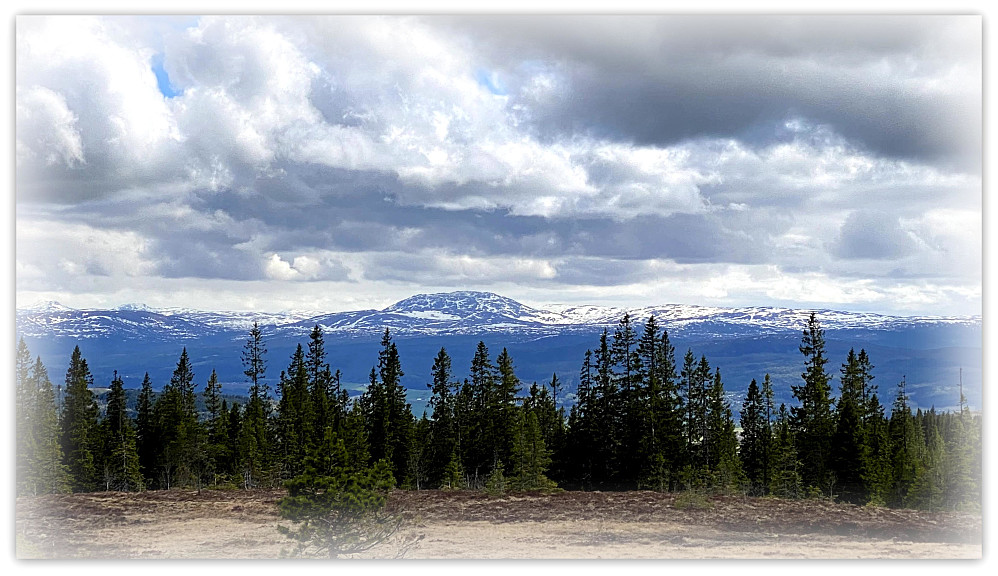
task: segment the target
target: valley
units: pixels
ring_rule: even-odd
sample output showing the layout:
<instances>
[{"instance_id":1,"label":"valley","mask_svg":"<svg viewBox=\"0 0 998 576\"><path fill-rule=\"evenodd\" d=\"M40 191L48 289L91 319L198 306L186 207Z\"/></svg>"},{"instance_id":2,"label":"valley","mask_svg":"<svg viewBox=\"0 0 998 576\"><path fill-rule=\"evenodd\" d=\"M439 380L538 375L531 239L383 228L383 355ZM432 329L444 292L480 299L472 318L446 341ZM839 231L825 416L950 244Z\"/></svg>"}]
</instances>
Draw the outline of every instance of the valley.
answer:
<instances>
[{"instance_id":1,"label":"valley","mask_svg":"<svg viewBox=\"0 0 998 576\"><path fill-rule=\"evenodd\" d=\"M268 348L266 381L274 388L296 345L305 341L313 326L322 326L332 367L341 371L343 384L354 396L363 391L386 327L398 346L405 374L402 379L415 414L421 415L426 403L433 356L444 346L452 357L458 377L468 368L477 343L482 340L494 355L508 348L525 389L533 382L548 383L555 372L566 387L558 405L570 407L585 351L597 347L601 331L612 332L625 312L640 327L651 314L668 331L679 359L688 348L721 368L729 398L737 407L750 381L771 374L777 402L791 403L790 387L800 383L801 359L797 345L809 311L783 308L723 308L675 304L626 309L602 306L552 305L540 310L490 292L456 292L415 295L383 309L324 314L308 310L284 313L210 312L185 309L154 310L138 304L110 310L74 310L53 302L17 311L17 331L33 352L40 355L56 381L63 374L73 347L79 345L95 376L95 386L105 386L116 369L129 389L137 389L147 371L156 389L168 382L182 347L188 348L199 385L214 368L227 394L247 393L240 352L253 321L259 322ZM904 317L822 310L816 312L826 334L831 373L836 374L850 347L865 348L872 358L880 396L889 405L899 381L904 377L914 407L953 411L958 405L960 383L971 409L981 409L982 377L982 323L980 317Z\"/></svg>"}]
</instances>

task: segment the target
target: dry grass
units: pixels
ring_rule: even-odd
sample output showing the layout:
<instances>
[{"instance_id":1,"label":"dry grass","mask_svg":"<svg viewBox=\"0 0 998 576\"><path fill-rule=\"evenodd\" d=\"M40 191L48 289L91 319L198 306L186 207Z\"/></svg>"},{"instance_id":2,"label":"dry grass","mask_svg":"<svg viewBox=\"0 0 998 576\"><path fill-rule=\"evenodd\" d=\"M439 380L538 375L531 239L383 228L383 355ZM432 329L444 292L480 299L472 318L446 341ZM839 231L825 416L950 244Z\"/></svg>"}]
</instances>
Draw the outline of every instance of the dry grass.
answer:
<instances>
[{"instance_id":1,"label":"dry grass","mask_svg":"<svg viewBox=\"0 0 998 576\"><path fill-rule=\"evenodd\" d=\"M896 510L838 504L823 500L793 501L735 496L699 496L693 500L684 494L572 492L512 495L499 498L468 491L395 491L390 499L410 518L405 533L364 554L368 558L978 558L982 557L980 515ZM275 506L283 491L189 491L174 490L137 493L99 493L19 498L16 508L17 553L20 558L277 558L293 546L275 528L282 522Z\"/></svg>"}]
</instances>

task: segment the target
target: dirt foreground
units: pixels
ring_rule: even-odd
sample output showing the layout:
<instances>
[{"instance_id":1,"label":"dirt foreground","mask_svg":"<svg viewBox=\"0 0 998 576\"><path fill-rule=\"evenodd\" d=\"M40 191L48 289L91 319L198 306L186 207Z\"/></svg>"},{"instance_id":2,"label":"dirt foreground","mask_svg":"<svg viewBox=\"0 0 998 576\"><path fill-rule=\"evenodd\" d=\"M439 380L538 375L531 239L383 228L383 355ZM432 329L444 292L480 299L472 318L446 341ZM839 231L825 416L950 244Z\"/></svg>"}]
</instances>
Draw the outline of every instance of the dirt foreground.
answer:
<instances>
[{"instance_id":1,"label":"dirt foreground","mask_svg":"<svg viewBox=\"0 0 998 576\"><path fill-rule=\"evenodd\" d=\"M403 533L362 555L367 558L508 559L643 558L647 559L782 558L844 559L851 558L919 558L976 559L982 556L981 516L861 507L816 500L796 501L735 496L692 496L687 494L571 492L521 495L493 498L477 492L397 491L391 497L409 519ZM97 493L19 498L16 505L17 558L150 559L231 559L280 558L294 547L275 528L280 524L289 525L277 515L276 503L283 491L170 491L131 493Z\"/></svg>"}]
</instances>

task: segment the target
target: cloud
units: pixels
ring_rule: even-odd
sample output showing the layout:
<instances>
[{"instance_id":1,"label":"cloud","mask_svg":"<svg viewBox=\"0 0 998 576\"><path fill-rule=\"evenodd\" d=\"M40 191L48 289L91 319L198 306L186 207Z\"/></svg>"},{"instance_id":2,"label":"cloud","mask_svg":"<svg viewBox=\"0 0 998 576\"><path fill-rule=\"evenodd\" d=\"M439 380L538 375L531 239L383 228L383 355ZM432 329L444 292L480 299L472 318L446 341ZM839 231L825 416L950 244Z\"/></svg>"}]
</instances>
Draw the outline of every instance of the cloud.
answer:
<instances>
[{"instance_id":1,"label":"cloud","mask_svg":"<svg viewBox=\"0 0 998 576\"><path fill-rule=\"evenodd\" d=\"M897 217L889 214L863 211L855 211L850 214L840 228L840 235L834 251L839 258L885 260L898 259L907 256L914 249L915 241L910 233L903 230Z\"/></svg>"},{"instance_id":2,"label":"cloud","mask_svg":"<svg viewBox=\"0 0 998 576\"><path fill-rule=\"evenodd\" d=\"M531 126L550 140L581 132L600 137L651 145L668 145L691 138L736 134L745 139L764 142L775 137L771 127L785 120L788 112L828 124L874 154L916 161L955 163L973 169L979 167L980 129L981 20L977 17L817 16L689 16L634 16L466 17L447 21L453 31L473 30L502 76L509 77L514 104L529 109ZM517 69L525 59L550 63L541 73L546 85L559 85L556 91L544 91L538 100L530 80L519 83Z\"/></svg>"},{"instance_id":3,"label":"cloud","mask_svg":"<svg viewBox=\"0 0 998 576\"><path fill-rule=\"evenodd\" d=\"M81 139L76 115L69 109L63 96L44 87L34 86L17 90L17 132L18 136L16 146L19 164L26 165L36 160L50 167L59 163L69 167L84 163Z\"/></svg>"},{"instance_id":4,"label":"cloud","mask_svg":"<svg viewBox=\"0 0 998 576\"><path fill-rule=\"evenodd\" d=\"M27 17L17 22L17 173L19 290L105 291L111 280L126 284L173 279L246 287L273 280L300 295L333 282L379 290L506 286L613 297L612 286L636 298L665 283L675 293L731 298L804 297L815 277L839 286L827 298L882 303L889 290L923 290L933 302L973 293L980 282L980 133L980 19L975 17L594 17L588 16L340 17ZM69 246L84 229L105 240L87 257ZM784 293L752 276L763 269L797 287ZM170 98L161 93L157 73L170 76Z\"/></svg>"},{"instance_id":5,"label":"cloud","mask_svg":"<svg viewBox=\"0 0 998 576\"><path fill-rule=\"evenodd\" d=\"M130 45L111 22L94 17L77 16L54 18L38 16L18 17L17 34L17 53L18 121L51 112L54 101L64 106L72 116L83 162L54 167L47 164L48 157L25 153L32 139L45 138L45 125L21 125L24 139L19 137L17 184L19 191L28 199L74 202L84 199L107 196L126 188L180 177L181 165L174 156L181 137L173 117L157 87L149 62L152 54L142 46Z\"/></svg>"},{"instance_id":6,"label":"cloud","mask_svg":"<svg viewBox=\"0 0 998 576\"><path fill-rule=\"evenodd\" d=\"M271 255L264 265L264 272L267 278L284 281L295 280L307 281L312 280L343 280L347 279L349 272L337 259L328 255L302 255L296 256L290 261L286 261L277 253Z\"/></svg>"},{"instance_id":7,"label":"cloud","mask_svg":"<svg viewBox=\"0 0 998 576\"><path fill-rule=\"evenodd\" d=\"M63 221L19 220L16 232L18 251L18 289L51 289L74 290L89 283L88 277L95 276L125 280L141 278L156 272L156 262L151 258L149 240L134 232L109 230Z\"/></svg>"}]
</instances>

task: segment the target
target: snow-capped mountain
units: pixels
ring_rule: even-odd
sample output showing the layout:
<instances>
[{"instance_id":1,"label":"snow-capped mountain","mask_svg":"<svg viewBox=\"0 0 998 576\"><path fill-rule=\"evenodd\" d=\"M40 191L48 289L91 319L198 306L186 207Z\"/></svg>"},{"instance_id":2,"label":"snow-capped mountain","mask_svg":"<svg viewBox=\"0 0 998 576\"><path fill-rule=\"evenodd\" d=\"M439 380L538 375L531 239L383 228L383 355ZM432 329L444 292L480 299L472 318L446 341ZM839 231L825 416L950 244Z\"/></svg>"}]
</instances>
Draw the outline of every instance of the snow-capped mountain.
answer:
<instances>
[{"instance_id":1,"label":"snow-capped mountain","mask_svg":"<svg viewBox=\"0 0 998 576\"><path fill-rule=\"evenodd\" d=\"M613 332L626 312L639 330L651 315L667 330L679 356L689 349L721 368L733 402L750 381L771 373L779 402L790 401L789 391L801 376L799 342L810 311L771 307L727 308L674 304L633 308L569 305L529 306L494 293L464 292L414 295L382 309L328 313L302 312L265 313L203 311L177 308L153 309L136 303L111 310L75 310L52 301L16 310L17 334L28 342L31 353L41 355L54 381L64 369L74 346L80 346L98 382L108 382L115 370L124 377L127 387L136 387L148 371L156 387L168 382L182 346L188 349L199 379L216 370L230 392L246 388L240 354L253 322L259 323L270 352L267 376L272 385L296 346L305 342L315 325L322 326L331 364L342 371L344 381L360 391L377 360L381 335L387 327L395 338L406 371L402 383L417 395L426 389L433 357L444 346L452 357L456 378L468 365L480 339L496 353L507 347L516 362L517 374L524 383L549 381L553 372L571 389L586 350L597 347L601 330ZM904 317L817 309L816 314L826 331L831 374L852 347L869 350L884 397L892 399L893 387L904 376L915 404L940 408L955 405L960 375L969 398L981 397L981 317Z\"/></svg>"},{"instance_id":2,"label":"snow-capped mountain","mask_svg":"<svg viewBox=\"0 0 998 576\"><path fill-rule=\"evenodd\" d=\"M625 313L633 320L640 323L653 315L659 324L674 329L692 328L704 323L720 323L767 331L799 331L804 328L812 310L771 307L751 307L727 308L692 305L674 304L636 308L553 305L548 307L552 312L562 315L568 324L612 325L618 323ZM814 310L824 329L891 329L901 326L917 324L950 324L973 325L980 323L980 317L922 316L900 317L858 312L848 312L824 309Z\"/></svg>"},{"instance_id":3,"label":"snow-capped mountain","mask_svg":"<svg viewBox=\"0 0 998 576\"><path fill-rule=\"evenodd\" d=\"M414 295L380 310L364 310L315 315L309 312L269 313L245 312L220 312L175 308L157 310L133 304L110 310L74 310L53 301L17 310L17 328L20 335L86 338L104 337L125 338L141 335L173 339L247 331L255 322L277 333L304 334L317 324L327 332L360 335L378 334L386 328L399 336L445 334L470 334L519 332L549 334L566 331L591 331L616 326L626 313L635 324L642 324L653 315L659 325L675 333L693 332L702 335L725 336L729 334L799 332L805 325L811 310L765 307L727 308L676 304L631 308L598 306L552 305L543 309L533 308L497 294L486 292L459 291L447 293ZM849 329L890 330L921 324L980 326L980 317L903 317L818 309L817 314L825 330Z\"/></svg>"},{"instance_id":4,"label":"snow-capped mountain","mask_svg":"<svg viewBox=\"0 0 998 576\"><path fill-rule=\"evenodd\" d=\"M562 315L529 307L511 299L487 292L460 291L448 293L415 295L386 308L382 312L414 318L447 321L459 321L463 324L501 324L564 324L566 319Z\"/></svg>"}]
</instances>

